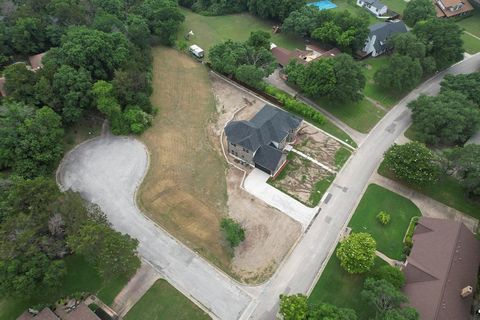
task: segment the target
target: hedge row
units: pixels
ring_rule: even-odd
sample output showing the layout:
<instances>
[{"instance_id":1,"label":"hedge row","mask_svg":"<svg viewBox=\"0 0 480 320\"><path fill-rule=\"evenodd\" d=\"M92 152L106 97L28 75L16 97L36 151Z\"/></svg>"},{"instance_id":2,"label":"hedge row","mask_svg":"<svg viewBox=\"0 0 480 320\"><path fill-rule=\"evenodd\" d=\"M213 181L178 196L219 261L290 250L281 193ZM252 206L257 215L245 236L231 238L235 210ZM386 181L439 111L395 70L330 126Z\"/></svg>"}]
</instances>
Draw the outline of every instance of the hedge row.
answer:
<instances>
[{"instance_id":1,"label":"hedge row","mask_svg":"<svg viewBox=\"0 0 480 320\"><path fill-rule=\"evenodd\" d=\"M266 93L276 98L283 106L286 110L299 116L310 122L319 126L324 125L326 121L325 117L318 111L307 105L299 101L280 90L272 86L267 85L265 89Z\"/></svg>"}]
</instances>

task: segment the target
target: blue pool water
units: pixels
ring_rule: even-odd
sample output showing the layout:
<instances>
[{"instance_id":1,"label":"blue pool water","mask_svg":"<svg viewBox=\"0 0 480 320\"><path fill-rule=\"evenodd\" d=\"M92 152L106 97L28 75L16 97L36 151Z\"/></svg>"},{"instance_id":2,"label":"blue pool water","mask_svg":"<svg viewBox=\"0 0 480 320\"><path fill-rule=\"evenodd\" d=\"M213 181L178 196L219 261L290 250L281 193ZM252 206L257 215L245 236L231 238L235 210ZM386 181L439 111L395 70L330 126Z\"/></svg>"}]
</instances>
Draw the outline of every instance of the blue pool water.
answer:
<instances>
[{"instance_id":1,"label":"blue pool water","mask_svg":"<svg viewBox=\"0 0 480 320\"><path fill-rule=\"evenodd\" d=\"M330 1L326 0L322 0L322 1L313 2L308 4L308 5L317 7L320 10L325 10L332 9L337 7L335 4Z\"/></svg>"}]
</instances>

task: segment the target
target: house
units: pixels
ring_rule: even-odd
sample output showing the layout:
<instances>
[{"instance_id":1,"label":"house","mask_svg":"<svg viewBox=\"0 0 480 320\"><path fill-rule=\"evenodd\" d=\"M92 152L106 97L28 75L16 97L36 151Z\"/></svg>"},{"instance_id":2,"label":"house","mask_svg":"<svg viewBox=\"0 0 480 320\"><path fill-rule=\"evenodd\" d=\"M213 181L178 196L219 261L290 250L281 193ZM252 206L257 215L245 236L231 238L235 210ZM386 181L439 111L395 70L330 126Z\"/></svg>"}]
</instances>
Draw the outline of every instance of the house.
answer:
<instances>
[{"instance_id":1,"label":"house","mask_svg":"<svg viewBox=\"0 0 480 320\"><path fill-rule=\"evenodd\" d=\"M47 307L43 309L37 314L30 313L29 311L25 311L21 316L16 319L18 320L28 320L32 319L37 320L57 320L61 319L59 318L55 315L51 309Z\"/></svg>"},{"instance_id":2,"label":"house","mask_svg":"<svg viewBox=\"0 0 480 320\"><path fill-rule=\"evenodd\" d=\"M30 310L23 313L17 320L65 320L101 320L85 303L72 300L66 306L59 306L53 311L49 308L45 308L40 312L36 314Z\"/></svg>"},{"instance_id":3,"label":"house","mask_svg":"<svg viewBox=\"0 0 480 320\"><path fill-rule=\"evenodd\" d=\"M286 157L287 153L284 150L287 145L295 140L298 131L303 120L294 116L289 113L270 105L265 105L250 121L231 121L225 128L228 146L228 153L240 161L257 168L273 176L277 174L286 162Z\"/></svg>"},{"instance_id":4,"label":"house","mask_svg":"<svg viewBox=\"0 0 480 320\"><path fill-rule=\"evenodd\" d=\"M387 5L378 0L357 0L356 2L357 6L363 7L373 14L378 17L385 15L387 13L388 9Z\"/></svg>"},{"instance_id":5,"label":"house","mask_svg":"<svg viewBox=\"0 0 480 320\"><path fill-rule=\"evenodd\" d=\"M472 6L468 0L434 0L435 8L437 17L450 17L463 15L474 10L473 6Z\"/></svg>"},{"instance_id":6,"label":"house","mask_svg":"<svg viewBox=\"0 0 480 320\"><path fill-rule=\"evenodd\" d=\"M420 218L413 235L413 247L403 270L406 280L403 290L409 300L409 305L415 308L419 313L422 320L457 320L470 319L470 312L476 287L478 270L480 262L480 243L463 223L456 221L424 217Z\"/></svg>"},{"instance_id":7,"label":"house","mask_svg":"<svg viewBox=\"0 0 480 320\"><path fill-rule=\"evenodd\" d=\"M407 32L407 28L403 21L397 20L395 21L383 22L375 24L369 27L370 31L364 47L362 52L366 55L372 54L370 55L373 57L380 55L387 51L389 48L388 41L394 34L398 33Z\"/></svg>"},{"instance_id":8,"label":"house","mask_svg":"<svg viewBox=\"0 0 480 320\"><path fill-rule=\"evenodd\" d=\"M282 67L286 66L290 60L294 59L298 62L302 64L306 64L312 61L323 58L333 57L341 53L339 49L334 47L330 48L323 48L319 46L311 44L306 45L305 50L296 49L292 51L285 48L279 47L272 43L271 47L271 51L276 60L278 64Z\"/></svg>"}]
</instances>

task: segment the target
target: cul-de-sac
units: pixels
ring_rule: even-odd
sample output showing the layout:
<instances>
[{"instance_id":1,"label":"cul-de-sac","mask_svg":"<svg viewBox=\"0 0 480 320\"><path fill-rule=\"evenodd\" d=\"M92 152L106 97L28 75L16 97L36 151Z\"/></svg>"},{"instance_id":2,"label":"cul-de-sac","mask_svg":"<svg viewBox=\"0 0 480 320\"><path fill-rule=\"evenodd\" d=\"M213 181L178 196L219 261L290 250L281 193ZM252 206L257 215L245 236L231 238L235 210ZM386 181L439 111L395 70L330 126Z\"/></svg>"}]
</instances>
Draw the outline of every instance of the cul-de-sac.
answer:
<instances>
[{"instance_id":1,"label":"cul-de-sac","mask_svg":"<svg viewBox=\"0 0 480 320\"><path fill-rule=\"evenodd\" d=\"M480 0L0 0L0 320L480 320Z\"/></svg>"}]
</instances>

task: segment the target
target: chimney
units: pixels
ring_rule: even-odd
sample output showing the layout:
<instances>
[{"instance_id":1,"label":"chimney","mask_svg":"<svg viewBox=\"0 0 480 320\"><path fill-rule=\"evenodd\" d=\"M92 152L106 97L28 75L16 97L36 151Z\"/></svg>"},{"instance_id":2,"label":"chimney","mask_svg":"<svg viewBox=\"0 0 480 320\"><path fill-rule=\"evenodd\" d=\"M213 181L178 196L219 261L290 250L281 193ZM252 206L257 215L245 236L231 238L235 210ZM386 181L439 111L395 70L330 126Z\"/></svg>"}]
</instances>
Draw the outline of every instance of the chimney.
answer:
<instances>
[{"instance_id":1,"label":"chimney","mask_svg":"<svg viewBox=\"0 0 480 320\"><path fill-rule=\"evenodd\" d=\"M465 298L472 294L473 290L472 286L467 286L462 289L461 294L462 298Z\"/></svg>"}]
</instances>

